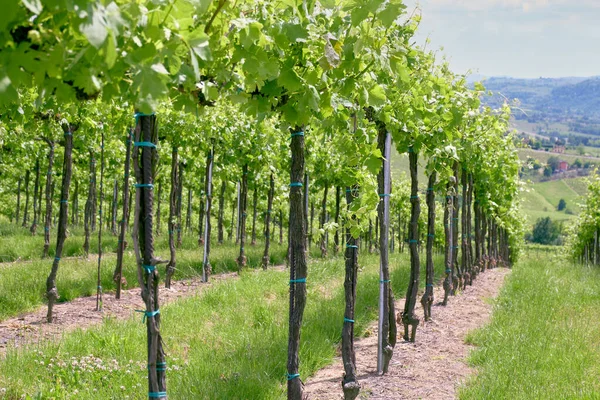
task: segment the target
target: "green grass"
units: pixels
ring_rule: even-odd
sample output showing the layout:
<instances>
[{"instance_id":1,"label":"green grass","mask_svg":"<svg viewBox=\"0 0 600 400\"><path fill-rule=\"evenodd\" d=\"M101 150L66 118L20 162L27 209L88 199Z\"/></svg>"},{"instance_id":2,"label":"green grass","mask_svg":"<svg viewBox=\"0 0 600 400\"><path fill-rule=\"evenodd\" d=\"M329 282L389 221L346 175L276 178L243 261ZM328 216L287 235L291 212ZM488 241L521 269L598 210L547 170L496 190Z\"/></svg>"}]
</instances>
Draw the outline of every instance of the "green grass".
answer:
<instances>
[{"instance_id":1,"label":"green grass","mask_svg":"<svg viewBox=\"0 0 600 400\"><path fill-rule=\"evenodd\" d=\"M556 253L530 252L528 256L516 265L496 304L491 323L468 336L468 341L480 347L472 353L470 360L477 369L477 374L460 392L460 399L598 399L600 395L600 269L575 265L560 258Z\"/></svg>"},{"instance_id":2,"label":"green grass","mask_svg":"<svg viewBox=\"0 0 600 400\"><path fill-rule=\"evenodd\" d=\"M37 308L45 302L45 283L52 264L52 259L46 259L0 265L0 321ZM60 297L59 301L68 301L78 297L87 296L96 293L97 256L91 256L89 260L82 258L66 258L61 260L57 280L57 286ZM177 270L174 276L176 280L202 275L202 251L181 249L177 251ZM211 251L211 263L214 273L219 273L237 270L236 257L239 248L233 244L226 243L222 245L214 245ZM111 254L103 257L102 264L102 286L105 292L113 291L115 287L112 276L116 263L116 256ZM127 251L123 265L123 275L131 287L137 286L135 258L132 251ZM260 242L255 246L246 246L249 267L257 267L261 263L264 246ZM285 262L286 249L285 245L274 244L271 249L271 263L280 264ZM168 250L156 251L156 255L163 259L168 259ZM164 278L164 269L160 270Z\"/></svg>"},{"instance_id":3,"label":"green grass","mask_svg":"<svg viewBox=\"0 0 600 400\"><path fill-rule=\"evenodd\" d=\"M167 375L169 397L175 399L279 399L284 397L287 347L288 271L246 271L240 279L220 281L197 296L171 303L161 310L163 336L165 340L169 368ZM146 399L145 328L137 317L127 321L106 320L102 326L66 334L60 343L47 343L36 348L12 349L0 363L0 388L6 388L8 399L20 398L25 394L37 399L96 399L119 398ZM302 380L332 361L338 346L343 321L344 299L343 291L344 261L340 257L323 261L311 261L309 266L308 299L304 317L300 355ZM361 254L355 329L356 335L363 335L370 322L376 318L378 293L378 256ZM409 265L406 255L393 254L391 258L393 287L397 296L404 295L409 274ZM84 370L74 365L74 361L91 365ZM439 258L436 263L438 277L443 272Z\"/></svg>"},{"instance_id":4,"label":"green grass","mask_svg":"<svg viewBox=\"0 0 600 400\"><path fill-rule=\"evenodd\" d=\"M533 226L536 220L540 218L549 217L553 220L567 222L574 220L581 211L579 204L583 202L583 197L587 192L587 185L584 178L574 178L529 184L527 192L522 192L521 197L523 201L522 208L524 214L527 218L529 226ZM564 199L567 204L566 210L558 212L557 207L560 199Z\"/></svg>"},{"instance_id":5,"label":"green grass","mask_svg":"<svg viewBox=\"0 0 600 400\"><path fill-rule=\"evenodd\" d=\"M32 260L41 259L44 245L43 226L38 226L37 235L33 236L29 233L29 228L25 228L9 223L6 218L0 218L0 263L21 260ZM71 227L64 247L62 257L83 256L84 231L81 227ZM103 233L102 246L104 253L112 253L116 252L118 238L105 229ZM198 239L196 235L182 232L182 250L194 250L198 248ZM168 250L168 235L166 230L159 236L155 236L155 250ZM98 244L98 231L91 233L90 242L90 254L97 254ZM56 242L56 229L51 229L49 256L54 257ZM259 232L262 232L262 226L259 222ZM128 231L126 241L131 237Z\"/></svg>"}]
</instances>

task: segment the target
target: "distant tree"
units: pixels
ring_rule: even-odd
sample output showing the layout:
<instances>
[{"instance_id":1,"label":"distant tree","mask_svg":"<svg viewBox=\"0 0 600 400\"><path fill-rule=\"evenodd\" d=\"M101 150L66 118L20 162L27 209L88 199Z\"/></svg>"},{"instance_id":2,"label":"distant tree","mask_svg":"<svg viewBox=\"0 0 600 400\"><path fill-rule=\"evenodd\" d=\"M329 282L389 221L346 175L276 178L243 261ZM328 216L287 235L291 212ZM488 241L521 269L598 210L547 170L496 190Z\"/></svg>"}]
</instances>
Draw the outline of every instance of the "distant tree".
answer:
<instances>
[{"instance_id":1,"label":"distant tree","mask_svg":"<svg viewBox=\"0 0 600 400\"><path fill-rule=\"evenodd\" d=\"M585 147L583 145L579 145L578 147L577 145L577 150L578 154L582 156L585 155Z\"/></svg>"},{"instance_id":2,"label":"distant tree","mask_svg":"<svg viewBox=\"0 0 600 400\"><path fill-rule=\"evenodd\" d=\"M560 162L559 158L555 156L551 156L548 158L547 165L551 167L552 171L553 172L554 172L559 169Z\"/></svg>"},{"instance_id":3,"label":"distant tree","mask_svg":"<svg viewBox=\"0 0 600 400\"><path fill-rule=\"evenodd\" d=\"M580 168L582 167L582 163L580 159L578 158L573 162L572 166L575 168Z\"/></svg>"},{"instance_id":4,"label":"distant tree","mask_svg":"<svg viewBox=\"0 0 600 400\"><path fill-rule=\"evenodd\" d=\"M561 231L561 225L551 220L550 217L545 217L537 220L534 226L531 238L532 242L546 245L553 244L557 244Z\"/></svg>"},{"instance_id":5,"label":"distant tree","mask_svg":"<svg viewBox=\"0 0 600 400\"><path fill-rule=\"evenodd\" d=\"M553 172L551 167L550 166L546 166L544 169L543 175L546 177L551 177Z\"/></svg>"},{"instance_id":6,"label":"distant tree","mask_svg":"<svg viewBox=\"0 0 600 400\"><path fill-rule=\"evenodd\" d=\"M561 198L558 204L557 210L560 211L566 210L565 209L567 204L565 200Z\"/></svg>"}]
</instances>

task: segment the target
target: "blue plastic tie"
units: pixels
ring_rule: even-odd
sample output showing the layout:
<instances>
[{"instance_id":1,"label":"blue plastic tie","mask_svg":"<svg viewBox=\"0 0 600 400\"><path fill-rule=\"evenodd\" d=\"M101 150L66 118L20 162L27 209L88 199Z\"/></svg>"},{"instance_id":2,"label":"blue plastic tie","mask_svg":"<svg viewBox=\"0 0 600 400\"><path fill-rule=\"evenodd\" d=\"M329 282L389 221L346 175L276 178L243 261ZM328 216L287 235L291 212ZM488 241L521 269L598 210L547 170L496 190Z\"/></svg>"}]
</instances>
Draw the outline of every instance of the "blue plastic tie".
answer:
<instances>
[{"instance_id":1,"label":"blue plastic tie","mask_svg":"<svg viewBox=\"0 0 600 400\"><path fill-rule=\"evenodd\" d=\"M167 395L167 393L165 392L149 392L148 395L149 398L155 398L166 397Z\"/></svg>"},{"instance_id":2,"label":"blue plastic tie","mask_svg":"<svg viewBox=\"0 0 600 400\"><path fill-rule=\"evenodd\" d=\"M137 188L148 188L153 189L154 185L152 184L135 184L134 186Z\"/></svg>"},{"instance_id":3,"label":"blue plastic tie","mask_svg":"<svg viewBox=\"0 0 600 400\"><path fill-rule=\"evenodd\" d=\"M137 147L143 147L156 148L156 144L155 144L151 142L134 142L134 146Z\"/></svg>"},{"instance_id":4,"label":"blue plastic tie","mask_svg":"<svg viewBox=\"0 0 600 400\"><path fill-rule=\"evenodd\" d=\"M296 373L297 374L289 374L288 372L287 376L287 380L290 381L299 377L300 377L300 374Z\"/></svg>"},{"instance_id":5,"label":"blue plastic tie","mask_svg":"<svg viewBox=\"0 0 600 400\"><path fill-rule=\"evenodd\" d=\"M388 283L391 281L389 280L380 280L381 285L382 284Z\"/></svg>"},{"instance_id":6,"label":"blue plastic tie","mask_svg":"<svg viewBox=\"0 0 600 400\"><path fill-rule=\"evenodd\" d=\"M102 286L97 286L97 289L102 290Z\"/></svg>"},{"instance_id":7,"label":"blue plastic tie","mask_svg":"<svg viewBox=\"0 0 600 400\"><path fill-rule=\"evenodd\" d=\"M46 231L50 231L50 229L48 227L44 227L45 232Z\"/></svg>"},{"instance_id":8,"label":"blue plastic tie","mask_svg":"<svg viewBox=\"0 0 600 400\"><path fill-rule=\"evenodd\" d=\"M161 362L163 363L156 363L156 371L166 371L166 362ZM152 366L148 365L148 369L152 368L150 367Z\"/></svg>"},{"instance_id":9,"label":"blue plastic tie","mask_svg":"<svg viewBox=\"0 0 600 400\"><path fill-rule=\"evenodd\" d=\"M290 187L302 187L303 185L303 183L301 182L294 182L289 184Z\"/></svg>"},{"instance_id":10,"label":"blue plastic tie","mask_svg":"<svg viewBox=\"0 0 600 400\"><path fill-rule=\"evenodd\" d=\"M160 310L153 311L135 310L137 312L144 313L143 320L142 318L142 323L144 323L146 322L146 318L150 318L154 317L159 314L160 314Z\"/></svg>"},{"instance_id":11,"label":"blue plastic tie","mask_svg":"<svg viewBox=\"0 0 600 400\"><path fill-rule=\"evenodd\" d=\"M156 268L156 266L150 265L143 265L143 267L148 274L153 273Z\"/></svg>"},{"instance_id":12,"label":"blue plastic tie","mask_svg":"<svg viewBox=\"0 0 600 400\"><path fill-rule=\"evenodd\" d=\"M299 132L292 133L291 136L292 137L300 136L304 136L304 132L303 131L299 131Z\"/></svg>"},{"instance_id":13,"label":"blue plastic tie","mask_svg":"<svg viewBox=\"0 0 600 400\"><path fill-rule=\"evenodd\" d=\"M457 249L460 247L456 246L452 246L452 249Z\"/></svg>"},{"instance_id":14,"label":"blue plastic tie","mask_svg":"<svg viewBox=\"0 0 600 400\"><path fill-rule=\"evenodd\" d=\"M451 273L452 272L451 269L446 269L445 272L447 273Z\"/></svg>"},{"instance_id":15,"label":"blue plastic tie","mask_svg":"<svg viewBox=\"0 0 600 400\"><path fill-rule=\"evenodd\" d=\"M428 234L428 237L435 237L435 234Z\"/></svg>"},{"instance_id":16,"label":"blue plastic tie","mask_svg":"<svg viewBox=\"0 0 600 400\"><path fill-rule=\"evenodd\" d=\"M55 258L56 261L60 261L61 258L59 257L55 257Z\"/></svg>"},{"instance_id":17,"label":"blue plastic tie","mask_svg":"<svg viewBox=\"0 0 600 400\"><path fill-rule=\"evenodd\" d=\"M427 188L427 191L434 191L434 188Z\"/></svg>"},{"instance_id":18,"label":"blue plastic tie","mask_svg":"<svg viewBox=\"0 0 600 400\"><path fill-rule=\"evenodd\" d=\"M358 246L356 245L346 245L347 249L348 248L358 249Z\"/></svg>"},{"instance_id":19,"label":"blue plastic tie","mask_svg":"<svg viewBox=\"0 0 600 400\"><path fill-rule=\"evenodd\" d=\"M354 323L355 321L352 319L351 319L344 317L344 322Z\"/></svg>"},{"instance_id":20,"label":"blue plastic tie","mask_svg":"<svg viewBox=\"0 0 600 400\"><path fill-rule=\"evenodd\" d=\"M411 199L418 199L419 198L418 194L417 196L410 196Z\"/></svg>"},{"instance_id":21,"label":"blue plastic tie","mask_svg":"<svg viewBox=\"0 0 600 400\"><path fill-rule=\"evenodd\" d=\"M302 278L300 279L294 279L289 281L290 285L292 283L306 283L306 278Z\"/></svg>"},{"instance_id":22,"label":"blue plastic tie","mask_svg":"<svg viewBox=\"0 0 600 400\"><path fill-rule=\"evenodd\" d=\"M60 200L60 203L68 203L68 200Z\"/></svg>"},{"instance_id":23,"label":"blue plastic tie","mask_svg":"<svg viewBox=\"0 0 600 400\"><path fill-rule=\"evenodd\" d=\"M426 284L426 287L433 287L433 284Z\"/></svg>"},{"instance_id":24,"label":"blue plastic tie","mask_svg":"<svg viewBox=\"0 0 600 400\"><path fill-rule=\"evenodd\" d=\"M64 132L64 136L72 136L72 133L70 132Z\"/></svg>"},{"instance_id":25,"label":"blue plastic tie","mask_svg":"<svg viewBox=\"0 0 600 400\"><path fill-rule=\"evenodd\" d=\"M409 243L418 243L418 240L409 240Z\"/></svg>"},{"instance_id":26,"label":"blue plastic tie","mask_svg":"<svg viewBox=\"0 0 600 400\"><path fill-rule=\"evenodd\" d=\"M379 194L379 197L390 197L390 194Z\"/></svg>"},{"instance_id":27,"label":"blue plastic tie","mask_svg":"<svg viewBox=\"0 0 600 400\"><path fill-rule=\"evenodd\" d=\"M408 146L408 152L411 153L413 152L413 149L411 145L409 148Z\"/></svg>"}]
</instances>

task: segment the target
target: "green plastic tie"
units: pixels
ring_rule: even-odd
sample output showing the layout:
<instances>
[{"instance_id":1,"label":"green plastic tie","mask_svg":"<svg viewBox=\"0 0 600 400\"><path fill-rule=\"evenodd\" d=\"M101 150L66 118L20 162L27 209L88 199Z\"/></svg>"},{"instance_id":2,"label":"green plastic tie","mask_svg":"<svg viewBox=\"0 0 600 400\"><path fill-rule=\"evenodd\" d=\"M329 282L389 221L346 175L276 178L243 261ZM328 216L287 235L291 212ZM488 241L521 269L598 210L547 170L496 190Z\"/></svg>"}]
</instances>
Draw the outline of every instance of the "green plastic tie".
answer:
<instances>
[{"instance_id":1,"label":"green plastic tie","mask_svg":"<svg viewBox=\"0 0 600 400\"><path fill-rule=\"evenodd\" d=\"M287 380L290 381L292 380L300 377L300 374L296 373L297 374L289 374L288 372L287 376Z\"/></svg>"},{"instance_id":2,"label":"green plastic tie","mask_svg":"<svg viewBox=\"0 0 600 400\"><path fill-rule=\"evenodd\" d=\"M135 184L134 186L137 188L146 188L153 189L154 187L154 185L152 184Z\"/></svg>"},{"instance_id":3,"label":"green plastic tie","mask_svg":"<svg viewBox=\"0 0 600 400\"><path fill-rule=\"evenodd\" d=\"M157 266L151 265L143 265L143 267L148 274L150 274L155 271L156 267Z\"/></svg>"},{"instance_id":4,"label":"green plastic tie","mask_svg":"<svg viewBox=\"0 0 600 400\"><path fill-rule=\"evenodd\" d=\"M146 318L150 318L154 317L159 314L160 314L160 310L151 311L139 310L134 310L137 312L144 313L143 320L142 318L142 323L144 323L146 322Z\"/></svg>"},{"instance_id":5,"label":"green plastic tie","mask_svg":"<svg viewBox=\"0 0 600 400\"><path fill-rule=\"evenodd\" d=\"M156 148L156 144L155 144L151 142L134 142L134 146L137 147L143 147Z\"/></svg>"}]
</instances>

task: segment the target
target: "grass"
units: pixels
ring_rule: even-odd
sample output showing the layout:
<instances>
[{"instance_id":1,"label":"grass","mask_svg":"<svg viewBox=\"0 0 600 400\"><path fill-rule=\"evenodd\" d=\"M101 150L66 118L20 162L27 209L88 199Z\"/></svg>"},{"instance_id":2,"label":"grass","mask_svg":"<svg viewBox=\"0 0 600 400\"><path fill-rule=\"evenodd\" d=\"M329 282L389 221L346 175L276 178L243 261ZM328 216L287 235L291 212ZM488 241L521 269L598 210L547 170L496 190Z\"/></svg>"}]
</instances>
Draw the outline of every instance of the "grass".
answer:
<instances>
[{"instance_id":1,"label":"grass","mask_svg":"<svg viewBox=\"0 0 600 400\"><path fill-rule=\"evenodd\" d=\"M0 267L0 321L19 314L33 310L44 303L45 283L51 267L52 259L5 264ZM77 297L88 296L96 293L97 255L89 258L66 258L61 261L57 278L57 286L60 297L59 301L68 301ZM192 250L183 248L177 251L177 270L173 279L178 280L202 275L202 251L196 249ZM211 265L214 273L219 273L237 270L236 258L238 247L233 244L227 243L221 245L214 245L211 251ZM110 254L103 257L102 264L102 286L105 292L114 291L115 287L112 276L116 263L116 255ZM127 251L123 265L123 275L131 287L137 286L135 258L132 251ZM260 265L265 245L259 243L255 246L246 246L249 267L256 267ZM271 264L282 264L285 260L286 250L285 245L274 244L271 248ZM156 252L157 256L168 260L168 249L164 249ZM160 271L164 278L164 268Z\"/></svg>"},{"instance_id":2,"label":"grass","mask_svg":"<svg viewBox=\"0 0 600 400\"><path fill-rule=\"evenodd\" d=\"M286 271L245 271L240 279L221 281L194 297L171 303L161 310L163 335L168 355L168 392L171 399L279 399L285 397L285 383L287 340L288 276ZM24 395L37 399L53 398L66 399L146 398L145 329L137 317L127 321L106 320L102 326L66 334L60 343L47 343L36 348L12 349L0 363L0 388L6 388L7 399L17 399ZM343 258L309 262L308 299L304 317L300 355L301 362L300 373L304 379L332 361L339 345L344 309L343 281L344 273ZM355 329L356 335L364 335L370 321L376 318L378 293L378 256L361 254ZM409 274L409 264L406 255L393 254L391 258L392 271L392 285L397 296L404 295ZM441 260L437 260L437 275L442 273Z\"/></svg>"},{"instance_id":3,"label":"grass","mask_svg":"<svg viewBox=\"0 0 600 400\"><path fill-rule=\"evenodd\" d=\"M0 262L12 262L18 260L32 260L41 259L44 245L43 226L39 226L36 237L31 235L28 229L9 223L6 218L0 218ZM83 256L84 231L81 227L71 227L63 251L62 257ZM110 231L104 230L102 242L103 253L112 253L116 252L118 237L112 235ZM182 244L181 249L188 250L198 249L197 236L185 233L182 236ZM166 230L159 236L155 236L155 250L168 250L168 235ZM96 254L98 247L98 231L91 233L90 242L90 254ZM54 256L56 241L56 229L52 229L49 252L50 257ZM130 233L128 232L126 240L130 240ZM261 230L262 225L258 224Z\"/></svg>"},{"instance_id":4,"label":"grass","mask_svg":"<svg viewBox=\"0 0 600 400\"><path fill-rule=\"evenodd\" d=\"M470 360L477 369L477 374L460 392L460 399L599 399L600 393L600 269L576 265L563 260L556 253L530 252L514 269L497 302L490 325L470 334L468 341L480 347L472 353Z\"/></svg>"},{"instance_id":5,"label":"grass","mask_svg":"<svg viewBox=\"0 0 600 400\"><path fill-rule=\"evenodd\" d=\"M538 218L549 217L553 220L567 222L574 220L581 211L579 204L583 202L583 197L587 192L587 186L583 178L575 178L535 183L529 186L528 192L522 192L521 196L523 203L522 211L527 218L531 227ZM564 199L567 204L566 210L558 212L557 207L560 199Z\"/></svg>"}]
</instances>

